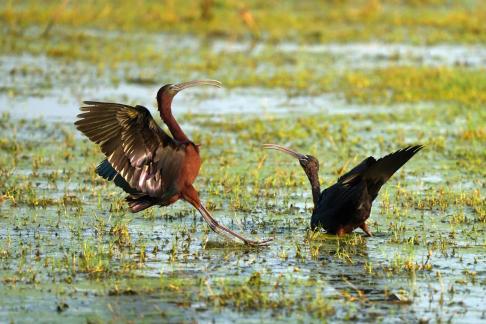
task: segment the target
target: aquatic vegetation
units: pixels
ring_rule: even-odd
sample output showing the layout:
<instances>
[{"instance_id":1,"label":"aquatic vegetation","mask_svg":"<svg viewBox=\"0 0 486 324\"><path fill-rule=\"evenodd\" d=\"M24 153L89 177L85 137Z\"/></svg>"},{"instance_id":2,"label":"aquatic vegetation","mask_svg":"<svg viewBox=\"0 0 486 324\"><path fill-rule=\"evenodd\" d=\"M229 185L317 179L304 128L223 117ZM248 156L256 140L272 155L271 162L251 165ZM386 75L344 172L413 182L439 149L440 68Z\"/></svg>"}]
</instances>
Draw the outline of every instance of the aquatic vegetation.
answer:
<instances>
[{"instance_id":1,"label":"aquatic vegetation","mask_svg":"<svg viewBox=\"0 0 486 324\"><path fill-rule=\"evenodd\" d=\"M247 2L245 8L234 2L140 2L140 10L131 10L124 2L5 2L0 5L2 43L0 51L0 161L0 321L58 321L66 318L83 322L132 321L290 321L481 321L484 316L486 198L485 138L484 3L480 1L455 2L436 0L392 1L361 1L289 2ZM220 93L205 91L182 96L176 114L200 149L203 163L196 185L212 214L234 230L277 239L270 248L255 251L222 241L184 203L132 215L124 208L124 193L96 176L95 169L102 157L98 149L79 136L71 125L82 98L155 106L150 99L161 84L201 77L219 78L227 89ZM312 154L321 161L321 185L327 185L369 155L378 156L416 142L426 145L414 162L390 179L377 201L369 220L375 236L368 239L357 232L340 238L308 230L312 205L306 178L297 165L280 155L269 157L260 144L273 141Z\"/></svg>"},{"instance_id":2,"label":"aquatic vegetation","mask_svg":"<svg viewBox=\"0 0 486 324\"><path fill-rule=\"evenodd\" d=\"M263 39L272 41L287 40L323 42L360 40L365 41L380 39L386 41L405 42L409 41L433 43L444 42L473 42L484 41L485 28L483 23L486 10L483 1L453 2L443 0L437 1L391 1L369 0L341 1L313 1L302 3L290 1L268 1L264 3L254 0L243 3L229 1L213 2L175 1L168 0L157 2L141 2L134 11L131 2L106 1L102 3L93 2L73 3L53 1L47 1L40 4L34 1L18 3L10 1L4 2L0 8L0 18L6 26L15 31L30 25L42 25L42 36L47 37L59 25L78 28L83 26L100 29L145 32L167 31L217 37Z\"/></svg>"},{"instance_id":3,"label":"aquatic vegetation","mask_svg":"<svg viewBox=\"0 0 486 324\"><path fill-rule=\"evenodd\" d=\"M344 83L345 95L348 100L364 103L401 102L421 102L425 101L444 102L456 102L466 106L473 105L480 106L486 104L486 70L482 69L472 70L465 68L442 68L391 67L370 72L353 72L344 77Z\"/></svg>"},{"instance_id":4,"label":"aquatic vegetation","mask_svg":"<svg viewBox=\"0 0 486 324\"><path fill-rule=\"evenodd\" d=\"M406 179L400 174L392 178L370 219L377 237L370 239L354 234L338 239L319 233L307 234L311 201L307 193L305 176L287 159L277 156L270 161L259 145L268 138L278 138L322 157L323 181L327 183L337 177L348 164L359 162L365 152L390 149L390 144L368 141L361 144L364 148L354 146L365 133L368 138L385 138L388 143L400 138L397 130L383 127L378 132L358 123L346 123L343 115L312 115L299 117L271 116L267 118L221 116L217 122L206 115L184 115L184 121L211 134L198 139L202 144L212 142L201 151L204 161L199 182L212 212L236 229L277 236L277 243L267 250L249 253L218 241L184 204L135 217L125 212L122 193L93 175L100 156L86 141L74 136L75 130L63 124L55 125L39 120L32 124L5 116L2 123L23 137L5 131L0 154L2 163L1 218L4 225L1 231L0 260L3 265L2 280L14 298L20 298L22 293L13 287L23 287L33 294L30 285L45 287L52 281L61 282L77 291L87 286L88 299L95 300L101 296L121 296L134 302L138 299L177 300L178 311L160 316L174 318L199 307L202 314L242 314L269 311L278 317L291 312L298 318L369 318L357 311L372 300L381 301L378 315L390 308L402 313L391 300L413 304L421 310L419 300L427 300L428 290L421 286L435 270L456 283L444 284L458 296L463 296L461 282L471 283L474 292L480 289L482 256L473 251L484 246L484 180L469 180L468 174L483 174L481 164L472 164L465 168L450 168L450 161L460 160L466 147L471 161L484 157L479 138L464 131L472 128L457 128L445 137L447 144L436 150L433 143L424 150L421 158L407 168ZM368 114L367 118L382 120L393 119L398 124L410 124L425 144L444 132L439 125L455 122L455 113L438 116L431 110L420 110L423 117L433 119L437 125L423 132L422 125L412 123L415 117L413 110L389 114ZM475 258L476 262L461 265L465 275L453 276L445 265L452 261L457 267L461 258ZM411 276L420 283L420 288L403 292L398 290L400 278ZM211 278L180 271L189 265L212 272ZM78 307L75 299L68 297L61 302L70 306L61 312L67 314ZM426 177L440 173L440 182L455 184L450 186L438 185ZM370 289L363 284L385 279L386 287L376 283ZM51 134L40 147L38 134ZM344 315L342 307L356 309ZM106 288L101 288L97 280L102 279ZM320 125L321 132L308 126ZM326 140L318 140L322 134L328 134ZM11 159L12 151L21 159ZM33 234L22 240L23 233ZM350 161L340 166L341 159ZM349 273L343 280L340 273Z\"/></svg>"}]
</instances>

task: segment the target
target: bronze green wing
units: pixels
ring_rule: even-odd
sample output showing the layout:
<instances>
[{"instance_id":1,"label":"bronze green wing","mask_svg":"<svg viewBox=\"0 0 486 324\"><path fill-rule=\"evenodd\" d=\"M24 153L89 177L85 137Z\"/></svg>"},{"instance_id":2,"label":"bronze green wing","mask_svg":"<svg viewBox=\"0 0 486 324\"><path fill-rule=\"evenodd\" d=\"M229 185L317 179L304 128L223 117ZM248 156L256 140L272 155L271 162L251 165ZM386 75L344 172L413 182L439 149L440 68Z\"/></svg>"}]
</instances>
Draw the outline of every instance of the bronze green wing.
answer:
<instances>
[{"instance_id":1,"label":"bronze green wing","mask_svg":"<svg viewBox=\"0 0 486 324\"><path fill-rule=\"evenodd\" d=\"M78 115L78 119L75 123L76 127L93 142L100 145L101 150L106 156L109 163L124 180L135 190L153 197L161 198L166 195L172 194L177 191L177 180L180 174L185 154L184 150L179 147L155 122L147 108L140 106L133 107L128 105L113 103L86 101L81 109L82 113Z\"/></svg>"}]
</instances>

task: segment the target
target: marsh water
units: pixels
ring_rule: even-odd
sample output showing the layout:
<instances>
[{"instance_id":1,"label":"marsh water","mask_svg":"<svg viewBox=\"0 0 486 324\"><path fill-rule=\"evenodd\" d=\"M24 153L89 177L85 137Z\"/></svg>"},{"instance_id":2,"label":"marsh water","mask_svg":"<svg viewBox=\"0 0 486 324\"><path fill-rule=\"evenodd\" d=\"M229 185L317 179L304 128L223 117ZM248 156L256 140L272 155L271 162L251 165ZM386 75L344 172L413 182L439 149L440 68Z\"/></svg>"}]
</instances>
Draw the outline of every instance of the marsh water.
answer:
<instances>
[{"instance_id":1,"label":"marsh water","mask_svg":"<svg viewBox=\"0 0 486 324\"><path fill-rule=\"evenodd\" d=\"M293 43L270 45L165 35L120 34L87 30L83 33L106 42L121 36L156 45L154 50L202 51L215 58L226 55L275 56L279 62L267 61L253 68L255 73L275 74L275 86L253 82L251 86L230 81L227 89L192 89L179 94L173 102L173 112L194 141L202 144L203 167L195 185L215 217L231 228L250 237L276 237L269 247L254 249L226 242L210 231L197 213L185 202L136 214L127 213L121 190L98 179L93 170L103 158L97 147L78 134L72 124L83 99L146 105L156 115L154 96L161 84L202 77L238 79L239 68L223 60L214 74L180 73L183 64L161 75L163 69L128 63L102 70L88 60L27 54L1 56L0 131L0 322L99 322L110 321L229 322L281 322L336 321L437 322L446 321L474 323L486 321L486 236L484 103L457 104L428 97L415 100L368 101L348 99L353 94L341 84L332 88L303 90L299 83L292 87L278 76L279 68L297 76L302 66L322 71L371 73L377 68L461 68L484 73L486 66L486 47L479 45L441 45L419 46L381 43L377 42L304 46ZM321 184L326 187L345 171L371 154L378 157L410 144L425 144L425 148L386 183L373 207L370 224L374 237L366 237L359 231L341 238L307 231L312 207L309 185L298 163L278 153L264 151L259 144L277 142L316 156L321 162ZM358 80L356 88L367 87ZM348 86L356 85L350 76Z\"/></svg>"}]
</instances>

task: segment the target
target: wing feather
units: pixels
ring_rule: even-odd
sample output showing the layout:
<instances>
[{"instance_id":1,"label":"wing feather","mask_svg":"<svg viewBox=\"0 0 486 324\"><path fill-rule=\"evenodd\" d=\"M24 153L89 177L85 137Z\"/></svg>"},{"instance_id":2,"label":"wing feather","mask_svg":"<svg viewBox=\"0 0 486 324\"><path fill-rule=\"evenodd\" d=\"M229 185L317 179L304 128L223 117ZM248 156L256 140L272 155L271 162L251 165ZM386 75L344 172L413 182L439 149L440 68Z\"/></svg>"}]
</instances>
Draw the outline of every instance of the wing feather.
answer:
<instances>
[{"instance_id":1,"label":"wing feather","mask_svg":"<svg viewBox=\"0 0 486 324\"><path fill-rule=\"evenodd\" d=\"M397 171L419 151L424 147L421 145L417 145L413 146L409 146L387 155L377 160L370 156L349 172L338 179L338 182L350 187L363 180L367 183L368 191L373 198L375 197L383 184Z\"/></svg>"},{"instance_id":2,"label":"wing feather","mask_svg":"<svg viewBox=\"0 0 486 324\"><path fill-rule=\"evenodd\" d=\"M421 145L414 146L409 146L387 155L377 160L373 165L366 169L362 176L369 179L374 179L385 182L402 166L409 160L419 151L424 147Z\"/></svg>"},{"instance_id":3,"label":"wing feather","mask_svg":"<svg viewBox=\"0 0 486 324\"><path fill-rule=\"evenodd\" d=\"M371 157L369 157L365 159L359 164L351 170L345 174L338 178L338 182L346 184L353 180L356 176L358 176L364 171L368 168L374 163L376 162L375 158L374 158L370 156Z\"/></svg>"},{"instance_id":4,"label":"wing feather","mask_svg":"<svg viewBox=\"0 0 486 324\"><path fill-rule=\"evenodd\" d=\"M86 101L84 106L79 109L83 112L78 115L78 119L75 123L76 127L92 141L100 146L101 150L106 156L109 163L131 188L153 197L159 197L174 190L173 186L180 172L185 155L184 150L179 147L172 138L165 133L155 122L147 108L140 106L134 107L122 104Z\"/></svg>"}]
</instances>

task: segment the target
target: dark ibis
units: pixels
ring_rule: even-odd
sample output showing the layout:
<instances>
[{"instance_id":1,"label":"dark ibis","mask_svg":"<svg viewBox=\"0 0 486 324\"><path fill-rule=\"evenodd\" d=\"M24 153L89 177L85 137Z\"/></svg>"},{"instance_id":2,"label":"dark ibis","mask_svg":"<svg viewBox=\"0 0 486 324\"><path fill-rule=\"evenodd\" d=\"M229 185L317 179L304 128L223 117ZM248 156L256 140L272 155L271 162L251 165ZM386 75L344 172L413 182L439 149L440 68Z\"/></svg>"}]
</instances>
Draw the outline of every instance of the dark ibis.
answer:
<instances>
[{"instance_id":1,"label":"dark ibis","mask_svg":"<svg viewBox=\"0 0 486 324\"><path fill-rule=\"evenodd\" d=\"M264 144L264 148L278 150L288 154L297 159L304 170L311 184L314 207L311 219L311 229L322 228L328 233L340 236L351 232L360 227L368 236L372 236L366 222L370 215L373 202L376 198L381 188L389 178L419 151L424 147L421 145L409 146L378 159L371 156L365 159L350 171L338 178L337 182L321 192L318 172L319 168L319 162L314 156L302 154L285 147L274 144Z\"/></svg>"},{"instance_id":2,"label":"dark ibis","mask_svg":"<svg viewBox=\"0 0 486 324\"><path fill-rule=\"evenodd\" d=\"M173 116L171 107L174 96L183 89L203 85L221 87L221 82L214 80L196 80L177 84L167 84L160 88L156 98L161 119L167 125L172 137L162 130L155 121L147 108L139 105L133 106L118 103L85 101L75 125L85 135L93 142L98 144L106 157L96 169L97 174L124 190L128 195L126 199L130 211L136 213L153 206L167 206L181 199L189 203L197 209L212 230L224 236L252 246L267 245L272 239L258 241L250 240L220 224L215 220L201 202L193 183L198 175L201 164L199 146L189 139Z\"/></svg>"}]
</instances>

